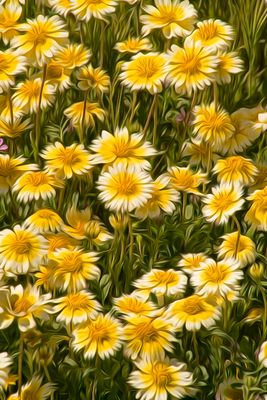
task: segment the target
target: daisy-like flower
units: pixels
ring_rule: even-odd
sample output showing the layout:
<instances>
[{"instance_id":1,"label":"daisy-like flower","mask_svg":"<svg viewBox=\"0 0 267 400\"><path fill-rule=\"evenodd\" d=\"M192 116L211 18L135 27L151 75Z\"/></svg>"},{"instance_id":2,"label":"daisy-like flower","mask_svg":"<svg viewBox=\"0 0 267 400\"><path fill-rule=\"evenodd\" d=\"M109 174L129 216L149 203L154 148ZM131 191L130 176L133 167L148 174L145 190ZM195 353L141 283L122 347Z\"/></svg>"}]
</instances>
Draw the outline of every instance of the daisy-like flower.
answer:
<instances>
[{"instance_id":1,"label":"daisy-like flower","mask_svg":"<svg viewBox=\"0 0 267 400\"><path fill-rule=\"evenodd\" d=\"M38 66L44 65L48 59L52 58L59 49L67 43L68 37L68 32L64 29L66 24L56 15L49 17L41 15L38 15L36 19L27 19L27 23L20 24L18 28L22 34L13 38L11 42L11 47L19 49L20 53L25 55L31 62L36 62Z\"/></svg>"},{"instance_id":2,"label":"daisy-like flower","mask_svg":"<svg viewBox=\"0 0 267 400\"><path fill-rule=\"evenodd\" d=\"M94 358L96 354L103 360L113 355L119 350L122 345L122 339L123 329L119 321L108 314L104 315L99 313L95 320L89 320L75 328L73 332L74 339L72 343L75 351L83 350L84 357L88 359Z\"/></svg>"},{"instance_id":3,"label":"daisy-like flower","mask_svg":"<svg viewBox=\"0 0 267 400\"><path fill-rule=\"evenodd\" d=\"M222 236L223 241L219 247L218 251L218 255L220 258L231 259L235 259L239 263L241 267L243 267L254 262L256 257L256 248L255 244L249 237L239 234L239 232L233 232Z\"/></svg>"},{"instance_id":4,"label":"daisy-like flower","mask_svg":"<svg viewBox=\"0 0 267 400\"><path fill-rule=\"evenodd\" d=\"M10 370L11 369L10 367L13 363L13 361L11 357L9 356L7 352L3 352L1 353L0 354L0 387L5 387L8 381Z\"/></svg>"},{"instance_id":5,"label":"daisy-like flower","mask_svg":"<svg viewBox=\"0 0 267 400\"><path fill-rule=\"evenodd\" d=\"M45 383L47 384L42 385L42 378L37 376L34 376L31 381L27 382L24 386L23 384L20 395L19 394L18 392L8 397L8 400L24 400L28 399L41 400L45 400L50 398L53 393L55 389L54 384L50 383Z\"/></svg>"},{"instance_id":6,"label":"daisy-like flower","mask_svg":"<svg viewBox=\"0 0 267 400\"><path fill-rule=\"evenodd\" d=\"M98 301L96 301L94 295L84 290L76 293L71 293L61 298L55 299L56 306L54 306L53 310L55 313L59 313L56 319L58 322L62 322L68 325L72 324L76 325L84 322L89 319L93 319L97 318L98 313L102 308Z\"/></svg>"},{"instance_id":7,"label":"daisy-like flower","mask_svg":"<svg viewBox=\"0 0 267 400\"><path fill-rule=\"evenodd\" d=\"M27 171L31 171L35 170L39 167L34 164L23 164L26 160L25 158L21 157L14 158L7 154L0 154L0 194L5 195L20 176Z\"/></svg>"},{"instance_id":8,"label":"daisy-like flower","mask_svg":"<svg viewBox=\"0 0 267 400\"><path fill-rule=\"evenodd\" d=\"M212 151L212 150L208 144L204 141L200 141L195 138L191 138L191 142L186 142L183 147L182 154L184 157L189 156L190 158L190 164L199 166L200 165L205 168L209 167L208 166L209 158L212 163L215 160L219 158L219 155Z\"/></svg>"},{"instance_id":9,"label":"daisy-like flower","mask_svg":"<svg viewBox=\"0 0 267 400\"><path fill-rule=\"evenodd\" d=\"M188 395L192 394L191 386L193 385L193 378L192 373L186 371L186 365L174 359L170 359L166 357L160 357L159 359L151 360L143 359L135 363L137 370L135 370L130 374L128 382L133 387L138 390L137 393L136 398L141 398L141 400L167 400L168 395L172 396L176 399L181 399Z\"/></svg>"},{"instance_id":10,"label":"daisy-like flower","mask_svg":"<svg viewBox=\"0 0 267 400\"><path fill-rule=\"evenodd\" d=\"M191 253L187 254L182 254L182 259L178 262L178 266L182 268L183 271L191 275L194 271L201 268L201 263L205 262L206 261L208 257L203 253Z\"/></svg>"},{"instance_id":11,"label":"daisy-like flower","mask_svg":"<svg viewBox=\"0 0 267 400\"><path fill-rule=\"evenodd\" d=\"M164 270L157 269L153 269L144 275L140 278L136 280L133 284L137 289L136 292L138 295L143 296L147 299L151 293L162 295L173 296L181 295L184 293L187 282L187 276L180 271L176 271L172 269Z\"/></svg>"},{"instance_id":12,"label":"daisy-like flower","mask_svg":"<svg viewBox=\"0 0 267 400\"><path fill-rule=\"evenodd\" d=\"M86 48L85 48L83 44L82 44L73 43L69 44L65 47L58 50L56 54L54 55L54 59L55 63L62 65L67 69L73 70L75 68L80 67L88 63L89 60L91 56L91 51Z\"/></svg>"},{"instance_id":13,"label":"daisy-like flower","mask_svg":"<svg viewBox=\"0 0 267 400\"><path fill-rule=\"evenodd\" d=\"M168 214L172 214L175 209L175 202L178 202L180 197L178 192L169 186L170 179L165 173L156 179L153 183L152 197L150 198L146 204L136 209L135 215L140 219L144 219L148 217L151 218L155 218L159 217L162 211Z\"/></svg>"},{"instance_id":14,"label":"daisy-like flower","mask_svg":"<svg viewBox=\"0 0 267 400\"><path fill-rule=\"evenodd\" d=\"M138 53L132 57L131 61L123 63L122 68L122 72L120 76L123 84L132 90L142 90L147 89L150 93L154 94L162 91L162 84L165 78L166 72L166 63L165 56L162 54L151 52L146 54Z\"/></svg>"},{"instance_id":15,"label":"daisy-like flower","mask_svg":"<svg viewBox=\"0 0 267 400\"><path fill-rule=\"evenodd\" d=\"M63 221L59 215L54 211L52 209L45 208L41 209L40 209L26 219L24 223L27 227L31 230L37 231L39 233L43 233L60 231L63 226Z\"/></svg>"},{"instance_id":16,"label":"daisy-like flower","mask_svg":"<svg viewBox=\"0 0 267 400\"><path fill-rule=\"evenodd\" d=\"M56 14L66 17L69 12L71 12L72 6L72 0L48 0L51 7L52 7Z\"/></svg>"},{"instance_id":17,"label":"daisy-like flower","mask_svg":"<svg viewBox=\"0 0 267 400\"><path fill-rule=\"evenodd\" d=\"M123 163L125 166L130 165L138 166L143 169L148 169L152 167L146 159L147 157L155 155L156 151L149 142L143 142L143 135L139 133L129 134L128 130L125 126L124 128L117 128L114 133L114 135L104 130L99 138L93 140L90 148L97 154L92 156L91 162L94 164L113 164Z\"/></svg>"},{"instance_id":18,"label":"daisy-like flower","mask_svg":"<svg viewBox=\"0 0 267 400\"><path fill-rule=\"evenodd\" d=\"M12 125L12 120L13 118L13 123L23 116L24 112L23 108L21 107L15 106L12 101L12 108L9 106L11 105L10 101L10 97L5 94L1 94L3 95L0 95L0 110L1 116L0 120Z\"/></svg>"},{"instance_id":19,"label":"daisy-like flower","mask_svg":"<svg viewBox=\"0 0 267 400\"><path fill-rule=\"evenodd\" d=\"M240 266L238 262L233 259L225 259L221 261L217 262L210 258L209 258L202 264L202 268L193 272L190 280L193 286L196 287L197 293L200 295L208 296L212 294L216 295L223 296L232 291L243 278L243 271L240 271Z\"/></svg>"},{"instance_id":20,"label":"daisy-like flower","mask_svg":"<svg viewBox=\"0 0 267 400\"><path fill-rule=\"evenodd\" d=\"M172 303L168 308L166 312L166 317L171 318L174 325L179 328L185 325L187 330L199 330L203 326L208 328L216 323L214 322L220 318L220 313L217 305L213 304L203 297L195 294L190 296L183 299L178 300Z\"/></svg>"},{"instance_id":21,"label":"daisy-like flower","mask_svg":"<svg viewBox=\"0 0 267 400\"><path fill-rule=\"evenodd\" d=\"M123 53L137 53L143 51L151 51L152 49L152 45L149 39L145 38L133 37L129 37L128 39L122 42L118 42L114 47L118 52Z\"/></svg>"},{"instance_id":22,"label":"daisy-like flower","mask_svg":"<svg viewBox=\"0 0 267 400\"><path fill-rule=\"evenodd\" d=\"M29 229L24 228L18 225L16 225L13 230L5 229L0 232L0 256L1 268L5 269L6 273L17 274L24 274L38 266L47 251L48 245L46 239L40 235Z\"/></svg>"},{"instance_id":23,"label":"daisy-like flower","mask_svg":"<svg viewBox=\"0 0 267 400\"><path fill-rule=\"evenodd\" d=\"M39 271L34 274L36 278L35 284L33 284L37 287L38 287L42 286L45 291L48 292L53 290L56 286L54 280L54 267L50 264L45 266L41 265L39 267Z\"/></svg>"},{"instance_id":24,"label":"daisy-like flower","mask_svg":"<svg viewBox=\"0 0 267 400\"><path fill-rule=\"evenodd\" d=\"M218 19L209 19L207 20L201 21L197 23L197 27L189 37L189 38L195 42L200 42L203 47L214 50L214 51L228 47L229 43L233 40L233 30L231 26Z\"/></svg>"},{"instance_id":25,"label":"daisy-like flower","mask_svg":"<svg viewBox=\"0 0 267 400\"><path fill-rule=\"evenodd\" d=\"M207 86L209 86L214 78L215 71L218 64L218 58L213 54L211 49L204 49L199 42L193 42L190 40L186 39L184 43L184 49L175 45L172 45L168 57L168 71L167 80L174 86L177 93L183 93L191 95L192 91L196 91L197 89L202 90Z\"/></svg>"},{"instance_id":26,"label":"daisy-like flower","mask_svg":"<svg viewBox=\"0 0 267 400\"><path fill-rule=\"evenodd\" d=\"M235 129L232 123L229 114L225 110L221 109L216 109L214 102L209 105L205 105L203 104L194 108L194 132L197 136L196 139L200 141L204 141L211 146L215 150L220 150L224 146L227 141L233 134Z\"/></svg>"},{"instance_id":27,"label":"daisy-like flower","mask_svg":"<svg viewBox=\"0 0 267 400\"><path fill-rule=\"evenodd\" d=\"M229 184L222 184L212 188L212 194L208 194L202 199L205 204L202 210L204 217L210 222L214 222L218 224L223 224L228 222L230 216L231 216L237 211L241 209L245 201L242 197L243 192L241 187L237 186L233 186Z\"/></svg>"},{"instance_id":28,"label":"daisy-like flower","mask_svg":"<svg viewBox=\"0 0 267 400\"><path fill-rule=\"evenodd\" d=\"M80 20L84 20L87 22L93 17L99 19L105 20L106 15L114 12L117 2L113 0L71 0L72 8L72 13Z\"/></svg>"},{"instance_id":29,"label":"daisy-like flower","mask_svg":"<svg viewBox=\"0 0 267 400\"><path fill-rule=\"evenodd\" d=\"M18 33L18 21L21 15L22 11L22 7L18 4L12 1L4 6L0 6L0 37L3 41L6 46L14 36L15 37Z\"/></svg>"},{"instance_id":30,"label":"daisy-like flower","mask_svg":"<svg viewBox=\"0 0 267 400\"><path fill-rule=\"evenodd\" d=\"M31 120L29 119L24 120L23 122L21 118L17 119L9 122L4 119L0 117L0 137L7 137L11 139L14 139L21 136L21 135L25 133L31 128L32 128Z\"/></svg>"},{"instance_id":31,"label":"daisy-like flower","mask_svg":"<svg viewBox=\"0 0 267 400\"><path fill-rule=\"evenodd\" d=\"M258 229L260 230L267 231L267 186L261 190L257 190L252 193L248 198L248 200L252 201L252 204L249 209L245 216L245 221L254 226Z\"/></svg>"},{"instance_id":32,"label":"daisy-like flower","mask_svg":"<svg viewBox=\"0 0 267 400\"><path fill-rule=\"evenodd\" d=\"M160 317L156 318L153 318L145 316L131 316L125 317L127 324L124 328L124 338L127 343L125 349L125 354L135 360L139 356L145 359L156 359L164 355L165 351L172 351L173 347L172 342L176 341L173 327L170 322Z\"/></svg>"},{"instance_id":33,"label":"daisy-like flower","mask_svg":"<svg viewBox=\"0 0 267 400\"><path fill-rule=\"evenodd\" d=\"M188 0L183 1L175 0L155 0L156 7L149 5L145 6L144 10L147 14L141 16L140 20L143 25L142 30L143 35L148 35L153 29L161 29L164 36L168 39L175 37L184 37L189 35L192 31L197 18L197 12L192 4L190 4Z\"/></svg>"},{"instance_id":34,"label":"daisy-like flower","mask_svg":"<svg viewBox=\"0 0 267 400\"><path fill-rule=\"evenodd\" d=\"M100 269L94 264L99 258L95 252L84 252L83 250L76 247L77 248L59 249L49 255L49 259L52 261L55 266L55 270L54 275L55 281L61 288L61 290L68 291L69 293L76 292L80 290L85 289L87 284L87 280L94 280L99 278L100 274Z\"/></svg>"},{"instance_id":35,"label":"daisy-like flower","mask_svg":"<svg viewBox=\"0 0 267 400\"><path fill-rule=\"evenodd\" d=\"M55 188L62 188L63 184L60 180L47 171L38 171L34 172L27 172L22 175L15 183L13 187L13 191L18 192L17 199L27 204L28 201L37 200L41 198L44 200L55 196L56 194Z\"/></svg>"},{"instance_id":36,"label":"daisy-like flower","mask_svg":"<svg viewBox=\"0 0 267 400\"><path fill-rule=\"evenodd\" d=\"M0 51L0 94L4 90L8 90L10 86L14 84L15 80L15 76L25 70L26 61L25 57L19 55L15 52L10 50Z\"/></svg>"},{"instance_id":37,"label":"daisy-like flower","mask_svg":"<svg viewBox=\"0 0 267 400\"><path fill-rule=\"evenodd\" d=\"M138 292L134 292L129 295L122 295L121 297L113 299L113 303L115 304L113 308L125 317L127 317L131 315L136 316L145 316L152 317L157 315L158 311L156 305L150 301L146 301L139 297Z\"/></svg>"},{"instance_id":38,"label":"daisy-like flower","mask_svg":"<svg viewBox=\"0 0 267 400\"><path fill-rule=\"evenodd\" d=\"M82 67L77 73L78 85L78 87L82 90L86 91L91 89L95 89L100 92L103 93L108 91L109 89L110 83L110 79L108 75L103 69L99 67L95 68L90 64L90 65Z\"/></svg>"},{"instance_id":39,"label":"daisy-like flower","mask_svg":"<svg viewBox=\"0 0 267 400\"><path fill-rule=\"evenodd\" d=\"M216 70L215 77L217 83L222 84L230 83L231 79L231 74L236 74L242 71L243 71L243 62L240 58L236 52L218 52L217 55L219 62Z\"/></svg>"},{"instance_id":40,"label":"daisy-like flower","mask_svg":"<svg viewBox=\"0 0 267 400\"><path fill-rule=\"evenodd\" d=\"M58 249L73 247L78 246L79 242L63 232L59 232L61 233L49 233L44 235L48 242L48 256L49 256Z\"/></svg>"},{"instance_id":41,"label":"daisy-like flower","mask_svg":"<svg viewBox=\"0 0 267 400\"><path fill-rule=\"evenodd\" d=\"M104 120L105 115L105 111L101 108L100 108L98 103L92 103L87 101L85 106L84 102L80 102L74 103L66 109L65 109L64 113L68 119L70 119L73 125L77 127L82 125L83 122L85 125L94 127L95 123L94 118L96 118L102 121Z\"/></svg>"},{"instance_id":42,"label":"daisy-like flower","mask_svg":"<svg viewBox=\"0 0 267 400\"><path fill-rule=\"evenodd\" d=\"M125 212L126 211L132 211L136 208L141 206L147 202L151 198L153 186L152 185L152 180L149 174L132 165L126 167L122 162L116 165L109 167L108 171L101 174L98 180L97 185L98 189L101 193L99 195L100 200L104 202L108 209Z\"/></svg>"},{"instance_id":43,"label":"daisy-like flower","mask_svg":"<svg viewBox=\"0 0 267 400\"><path fill-rule=\"evenodd\" d=\"M263 342L260 348L259 355L258 353L258 358L259 362L263 365L263 367L267 368L267 341L266 341L264 342Z\"/></svg>"},{"instance_id":44,"label":"daisy-like flower","mask_svg":"<svg viewBox=\"0 0 267 400\"><path fill-rule=\"evenodd\" d=\"M223 183L246 185L253 183L255 177L258 171L256 167L250 159L245 158L241 156L233 156L218 160L213 170L217 175L217 180Z\"/></svg>"},{"instance_id":45,"label":"daisy-like flower","mask_svg":"<svg viewBox=\"0 0 267 400\"><path fill-rule=\"evenodd\" d=\"M200 195L201 194L198 190L198 187L202 184L207 182L206 174L200 172L196 172L192 171L189 167L178 167L174 166L174 167L169 168L168 173L170 180L170 186L177 190Z\"/></svg>"},{"instance_id":46,"label":"daisy-like flower","mask_svg":"<svg viewBox=\"0 0 267 400\"><path fill-rule=\"evenodd\" d=\"M14 95L12 96L12 100L15 106L23 108L25 113L36 113L39 107L39 101L40 103L40 107L42 110L52 105L54 101L55 95L55 87L52 85L46 82L43 84L41 78L37 78L33 80L25 80L17 85ZM41 102L40 101L40 97L41 87L42 91Z\"/></svg>"},{"instance_id":47,"label":"daisy-like flower","mask_svg":"<svg viewBox=\"0 0 267 400\"><path fill-rule=\"evenodd\" d=\"M83 145L79 144L73 144L69 146L64 146L59 142L55 142L54 144L47 146L43 152L41 153L41 157L46 160L46 166L49 171L57 174L61 178L65 179L65 178L69 179L74 175L82 175L88 172L88 170L92 167L90 161L90 156L87 150L85 150Z\"/></svg>"}]
</instances>

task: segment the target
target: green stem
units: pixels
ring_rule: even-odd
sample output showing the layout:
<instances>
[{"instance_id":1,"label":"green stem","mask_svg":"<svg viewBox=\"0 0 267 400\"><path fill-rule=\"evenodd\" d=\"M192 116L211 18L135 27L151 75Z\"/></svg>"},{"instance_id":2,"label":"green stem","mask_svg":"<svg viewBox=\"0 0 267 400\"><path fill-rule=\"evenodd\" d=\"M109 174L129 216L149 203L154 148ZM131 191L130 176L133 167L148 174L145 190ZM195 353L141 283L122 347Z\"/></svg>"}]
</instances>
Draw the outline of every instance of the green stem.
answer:
<instances>
[{"instance_id":1,"label":"green stem","mask_svg":"<svg viewBox=\"0 0 267 400\"><path fill-rule=\"evenodd\" d=\"M213 84L213 95L215 110L216 112L218 109L218 86L216 81L214 81Z\"/></svg>"},{"instance_id":2,"label":"green stem","mask_svg":"<svg viewBox=\"0 0 267 400\"><path fill-rule=\"evenodd\" d=\"M146 138L146 135L151 119L154 112L154 109L156 105L157 97L157 93L156 93L153 98L153 99L146 122L142 133L143 133L143 137Z\"/></svg>"},{"instance_id":3,"label":"green stem","mask_svg":"<svg viewBox=\"0 0 267 400\"><path fill-rule=\"evenodd\" d=\"M233 217L233 221L234 221L237 228L238 233L237 238L236 245L235 249L234 258L236 258L239 246L240 239L241 233L241 227L239 222L236 216L234 214Z\"/></svg>"},{"instance_id":4,"label":"green stem","mask_svg":"<svg viewBox=\"0 0 267 400\"><path fill-rule=\"evenodd\" d=\"M262 318L262 323L263 327L262 330L262 334L261 343L265 341L267 338L267 303L266 295L264 287L260 286L260 290L262 297L264 305L264 312Z\"/></svg>"},{"instance_id":5,"label":"green stem","mask_svg":"<svg viewBox=\"0 0 267 400\"><path fill-rule=\"evenodd\" d=\"M45 83L47 71L47 64L45 63L43 67L43 74L42 79L39 96L38 106L36 114L35 123L35 148L34 150L35 154L35 158L36 162L38 161L39 151L40 131L41 125L40 127L41 121L41 107L43 91Z\"/></svg>"},{"instance_id":6,"label":"green stem","mask_svg":"<svg viewBox=\"0 0 267 400\"><path fill-rule=\"evenodd\" d=\"M18 393L20 397L22 385L22 373L23 359L24 341L23 335L24 334L20 333L19 347L18 362Z\"/></svg>"},{"instance_id":7,"label":"green stem","mask_svg":"<svg viewBox=\"0 0 267 400\"><path fill-rule=\"evenodd\" d=\"M199 360L198 343L196 335L196 331L192 331L192 338L194 351L195 355L196 365L198 368L199 364L200 360Z\"/></svg>"},{"instance_id":8,"label":"green stem","mask_svg":"<svg viewBox=\"0 0 267 400\"><path fill-rule=\"evenodd\" d=\"M133 118L135 114L136 109L137 95L137 91L134 91L133 93L133 97L131 107L131 114L129 120L129 126L132 122Z\"/></svg>"}]
</instances>

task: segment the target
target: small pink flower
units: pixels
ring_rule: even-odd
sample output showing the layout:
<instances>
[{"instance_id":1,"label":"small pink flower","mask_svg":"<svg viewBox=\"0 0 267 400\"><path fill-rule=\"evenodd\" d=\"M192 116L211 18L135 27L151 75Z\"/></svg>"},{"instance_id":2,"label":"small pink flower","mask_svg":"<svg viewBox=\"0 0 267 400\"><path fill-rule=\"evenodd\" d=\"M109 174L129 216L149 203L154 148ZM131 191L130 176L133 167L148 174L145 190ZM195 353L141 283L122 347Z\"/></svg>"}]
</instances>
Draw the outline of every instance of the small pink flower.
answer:
<instances>
[{"instance_id":1,"label":"small pink flower","mask_svg":"<svg viewBox=\"0 0 267 400\"><path fill-rule=\"evenodd\" d=\"M1 137L0 140L0 151L3 151L8 149L8 146L5 144L3 144L4 141Z\"/></svg>"}]
</instances>

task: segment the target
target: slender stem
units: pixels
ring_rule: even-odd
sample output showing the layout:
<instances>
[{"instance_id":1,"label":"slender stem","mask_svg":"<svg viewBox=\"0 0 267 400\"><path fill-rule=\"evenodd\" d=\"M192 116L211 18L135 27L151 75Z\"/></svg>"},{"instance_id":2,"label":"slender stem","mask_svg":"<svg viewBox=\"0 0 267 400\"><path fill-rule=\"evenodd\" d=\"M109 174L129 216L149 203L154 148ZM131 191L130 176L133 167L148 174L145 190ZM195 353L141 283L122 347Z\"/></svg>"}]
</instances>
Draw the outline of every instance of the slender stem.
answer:
<instances>
[{"instance_id":1,"label":"slender stem","mask_svg":"<svg viewBox=\"0 0 267 400\"><path fill-rule=\"evenodd\" d=\"M104 59L105 43L105 22L102 20L100 20L100 27L101 31L100 42L100 49L99 64L102 68Z\"/></svg>"},{"instance_id":2,"label":"slender stem","mask_svg":"<svg viewBox=\"0 0 267 400\"><path fill-rule=\"evenodd\" d=\"M181 221L184 222L185 218L185 214L187 202L187 193L184 191L182 195L182 204L181 217Z\"/></svg>"},{"instance_id":3,"label":"slender stem","mask_svg":"<svg viewBox=\"0 0 267 400\"><path fill-rule=\"evenodd\" d=\"M214 101L215 111L217 111L218 107L218 86L216 81L214 81L213 84L213 95Z\"/></svg>"},{"instance_id":4,"label":"slender stem","mask_svg":"<svg viewBox=\"0 0 267 400\"><path fill-rule=\"evenodd\" d=\"M19 347L18 362L18 393L20 397L22 385L22 373L23 359L24 341L23 335L24 334L20 333Z\"/></svg>"},{"instance_id":5,"label":"slender stem","mask_svg":"<svg viewBox=\"0 0 267 400\"><path fill-rule=\"evenodd\" d=\"M156 93L153 98L153 99L146 122L142 133L143 133L144 138L146 137L146 133L148 129L151 119L153 114L157 99L157 93Z\"/></svg>"},{"instance_id":6,"label":"slender stem","mask_svg":"<svg viewBox=\"0 0 267 400\"><path fill-rule=\"evenodd\" d=\"M38 104L37 113L36 111L35 128L35 160L38 161L38 155L39 147L40 135L41 111L41 107L43 91L45 83L47 71L47 64L45 63L43 67L43 75L40 90Z\"/></svg>"},{"instance_id":7,"label":"slender stem","mask_svg":"<svg viewBox=\"0 0 267 400\"><path fill-rule=\"evenodd\" d=\"M13 107L12 98L10 93L9 91L8 97L9 105L10 113L10 117L12 128L13 126L14 120Z\"/></svg>"},{"instance_id":8,"label":"slender stem","mask_svg":"<svg viewBox=\"0 0 267 400\"><path fill-rule=\"evenodd\" d=\"M234 214L233 216L233 220L235 223L237 228L237 232L238 231L236 244L234 256L236 258L239 246L240 239L241 233L241 227L239 222L236 216Z\"/></svg>"},{"instance_id":9,"label":"slender stem","mask_svg":"<svg viewBox=\"0 0 267 400\"><path fill-rule=\"evenodd\" d=\"M199 358L198 345L196 334L196 331L192 331L192 338L194 350L196 362L196 365L199 366L199 360L200 362Z\"/></svg>"},{"instance_id":10,"label":"slender stem","mask_svg":"<svg viewBox=\"0 0 267 400\"><path fill-rule=\"evenodd\" d=\"M132 122L133 118L135 114L136 109L137 95L137 91L134 91L133 93L133 97L131 107L131 114L129 120L129 126Z\"/></svg>"},{"instance_id":11,"label":"slender stem","mask_svg":"<svg viewBox=\"0 0 267 400\"><path fill-rule=\"evenodd\" d=\"M155 104L153 112L153 137L152 142L154 146L156 146L157 138L157 127L158 123L157 121L158 103L159 102L155 101Z\"/></svg>"},{"instance_id":12,"label":"slender stem","mask_svg":"<svg viewBox=\"0 0 267 400\"><path fill-rule=\"evenodd\" d=\"M264 342L266 340L267 330L267 304L266 293L264 287L260 286L260 290L262 297L264 305L264 312L262 318L262 322L263 326L262 331L262 337L261 342Z\"/></svg>"},{"instance_id":13,"label":"slender stem","mask_svg":"<svg viewBox=\"0 0 267 400\"><path fill-rule=\"evenodd\" d=\"M86 90L84 94L83 110L82 119L81 125L80 138L81 143L83 143L84 134L85 126L85 119L87 104L87 100L88 90Z\"/></svg>"}]
</instances>

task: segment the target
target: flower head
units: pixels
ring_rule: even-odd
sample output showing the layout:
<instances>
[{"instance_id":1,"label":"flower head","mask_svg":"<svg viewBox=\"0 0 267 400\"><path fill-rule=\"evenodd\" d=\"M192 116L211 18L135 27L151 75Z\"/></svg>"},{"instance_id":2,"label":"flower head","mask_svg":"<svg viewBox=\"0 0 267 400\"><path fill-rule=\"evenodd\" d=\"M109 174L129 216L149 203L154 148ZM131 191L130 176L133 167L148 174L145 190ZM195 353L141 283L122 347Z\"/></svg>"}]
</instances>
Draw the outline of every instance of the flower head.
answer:
<instances>
[{"instance_id":1,"label":"flower head","mask_svg":"<svg viewBox=\"0 0 267 400\"><path fill-rule=\"evenodd\" d=\"M26 61L25 57L21 56L16 52L9 50L4 51L0 51L0 94L4 90L8 90L10 86L14 85L15 80L15 76L25 70Z\"/></svg>"},{"instance_id":2,"label":"flower head","mask_svg":"<svg viewBox=\"0 0 267 400\"><path fill-rule=\"evenodd\" d=\"M86 91L91 89L95 89L98 91L103 93L108 91L109 89L110 83L110 79L106 72L102 69L100 67L94 68L90 63L90 65L82 67L77 73L78 85L78 87L82 90Z\"/></svg>"},{"instance_id":3,"label":"flower head","mask_svg":"<svg viewBox=\"0 0 267 400\"><path fill-rule=\"evenodd\" d=\"M112 0L71 0L72 7L72 11L76 17L80 20L84 20L87 22L93 17L99 19L105 19L106 14L109 14L115 12L116 1Z\"/></svg>"},{"instance_id":4,"label":"flower head","mask_svg":"<svg viewBox=\"0 0 267 400\"><path fill-rule=\"evenodd\" d=\"M168 173L170 180L170 186L177 190L195 194L202 194L198 191L198 187L203 183L207 183L206 175L200 172L196 172L192 171L189 167L178 167L174 166L174 167L169 168Z\"/></svg>"},{"instance_id":5,"label":"flower head","mask_svg":"<svg viewBox=\"0 0 267 400\"><path fill-rule=\"evenodd\" d=\"M243 71L243 62L240 58L236 52L227 52L223 51L225 52L219 52L217 55L219 61L215 75L216 80L219 84L223 84L230 83L231 79L231 74L236 74L242 71Z\"/></svg>"},{"instance_id":6,"label":"flower head","mask_svg":"<svg viewBox=\"0 0 267 400\"><path fill-rule=\"evenodd\" d=\"M151 51L152 49L152 45L149 39L145 38L133 37L129 37L128 39L123 42L117 42L114 48L119 52L122 53L137 53L143 51Z\"/></svg>"},{"instance_id":7,"label":"flower head","mask_svg":"<svg viewBox=\"0 0 267 400\"><path fill-rule=\"evenodd\" d=\"M50 383L45 383L47 384L42 385L42 378L37 376L34 376L31 381L27 382L26 384L22 386L21 393L19 396L18 392L9 396L8 400L25 400L29 399L40 400L45 400L49 398L53 393L55 389L54 384Z\"/></svg>"},{"instance_id":8,"label":"flower head","mask_svg":"<svg viewBox=\"0 0 267 400\"><path fill-rule=\"evenodd\" d=\"M222 21L218 19L210 19L208 20L201 21L197 23L197 27L189 37L192 40L196 42L200 42L203 47L208 48L215 50L221 49L226 47L230 44L228 43L233 40L233 28Z\"/></svg>"},{"instance_id":9,"label":"flower head","mask_svg":"<svg viewBox=\"0 0 267 400\"><path fill-rule=\"evenodd\" d=\"M33 164L24 164L26 158L19 157L15 158L7 154L6 155L0 154L0 193L5 195L8 191L14 184L19 177L26 171L32 171L37 169L37 165Z\"/></svg>"},{"instance_id":10,"label":"flower head","mask_svg":"<svg viewBox=\"0 0 267 400\"><path fill-rule=\"evenodd\" d=\"M248 198L248 200L252 201L252 204L249 209L245 216L245 221L251 224L260 230L267 231L267 186L261 190L257 190L252 193Z\"/></svg>"},{"instance_id":11,"label":"flower head","mask_svg":"<svg viewBox=\"0 0 267 400\"><path fill-rule=\"evenodd\" d=\"M66 109L65 109L64 113L68 119L70 119L73 125L77 127L77 126L81 126L83 123L88 126L95 126L95 123L94 118L96 118L102 121L104 120L105 115L105 111L101 108L100 108L98 103L94 103L90 102L87 101L85 106L83 102L74 103Z\"/></svg>"},{"instance_id":12,"label":"flower head","mask_svg":"<svg viewBox=\"0 0 267 400\"><path fill-rule=\"evenodd\" d=\"M245 158L241 156L232 156L223 159L219 159L216 164L213 170L217 175L217 179L222 183L246 185L253 183L255 177L258 171L256 167L250 159Z\"/></svg>"},{"instance_id":13,"label":"flower head","mask_svg":"<svg viewBox=\"0 0 267 400\"><path fill-rule=\"evenodd\" d=\"M219 257L227 259L229 258L236 261L243 267L254 262L256 257L256 248L255 244L249 237L239 234L239 232L234 232L227 234L222 237L223 241L219 247L218 252Z\"/></svg>"},{"instance_id":14,"label":"flower head","mask_svg":"<svg viewBox=\"0 0 267 400\"><path fill-rule=\"evenodd\" d=\"M8 118L4 118L6 119L0 117L0 136L7 137L11 139L16 139L14 138L20 137L24 134L32 127L31 120L29 119L23 120L20 118L18 118L12 121Z\"/></svg>"},{"instance_id":15,"label":"flower head","mask_svg":"<svg viewBox=\"0 0 267 400\"><path fill-rule=\"evenodd\" d=\"M139 292L135 292L129 295L124 295L118 298L113 299L113 303L115 304L113 308L118 312L126 318L131 315L136 316L142 316L142 315L151 317L155 316L158 312L156 305L150 301L146 301L139 297Z\"/></svg>"},{"instance_id":16,"label":"flower head","mask_svg":"<svg viewBox=\"0 0 267 400\"><path fill-rule=\"evenodd\" d=\"M42 208L37 211L26 219L24 223L30 230L34 230L38 232L39 233L44 233L60 231L63 226L63 221L59 215L54 211L51 209L46 208Z\"/></svg>"},{"instance_id":17,"label":"flower head","mask_svg":"<svg viewBox=\"0 0 267 400\"><path fill-rule=\"evenodd\" d=\"M72 70L75 68L80 67L87 63L89 60L91 55L90 51L81 44L74 43L70 43L72 44L69 44L65 47L59 49L54 56L54 59L55 63L64 66L64 68Z\"/></svg>"},{"instance_id":18,"label":"flower head","mask_svg":"<svg viewBox=\"0 0 267 400\"><path fill-rule=\"evenodd\" d=\"M10 367L13 363L13 361L11 357L9 356L7 352L1 352L0 355L0 387L5 387L8 381L8 379L11 367L10 369Z\"/></svg>"},{"instance_id":19,"label":"flower head","mask_svg":"<svg viewBox=\"0 0 267 400\"><path fill-rule=\"evenodd\" d=\"M188 254L184 254L182 255L182 259L179 261L178 266L182 268L183 271L191 275L194 271L200 268L201 268L201 263L206 261L207 260L207 256L203 253L190 253Z\"/></svg>"},{"instance_id":20,"label":"flower head","mask_svg":"<svg viewBox=\"0 0 267 400\"><path fill-rule=\"evenodd\" d=\"M11 1L4 6L0 6L0 36L5 44L6 46L10 41L10 40L18 34L18 21L21 16L22 11L22 7L18 4L15 2Z\"/></svg>"}]
</instances>

